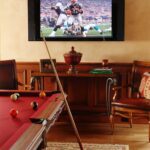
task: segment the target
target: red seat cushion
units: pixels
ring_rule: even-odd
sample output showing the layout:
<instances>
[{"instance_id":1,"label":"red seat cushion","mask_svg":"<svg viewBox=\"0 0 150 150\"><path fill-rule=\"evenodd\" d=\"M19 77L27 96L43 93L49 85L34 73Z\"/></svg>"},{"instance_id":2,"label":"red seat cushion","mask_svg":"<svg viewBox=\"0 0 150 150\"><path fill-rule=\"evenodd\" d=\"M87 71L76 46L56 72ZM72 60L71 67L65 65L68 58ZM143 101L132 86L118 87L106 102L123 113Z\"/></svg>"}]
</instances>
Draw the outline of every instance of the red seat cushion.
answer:
<instances>
[{"instance_id":1,"label":"red seat cushion","mask_svg":"<svg viewBox=\"0 0 150 150\"><path fill-rule=\"evenodd\" d=\"M127 98L129 99L124 99L114 102L112 102L112 106L126 107L127 108L138 109L150 111L150 100L142 98Z\"/></svg>"}]
</instances>

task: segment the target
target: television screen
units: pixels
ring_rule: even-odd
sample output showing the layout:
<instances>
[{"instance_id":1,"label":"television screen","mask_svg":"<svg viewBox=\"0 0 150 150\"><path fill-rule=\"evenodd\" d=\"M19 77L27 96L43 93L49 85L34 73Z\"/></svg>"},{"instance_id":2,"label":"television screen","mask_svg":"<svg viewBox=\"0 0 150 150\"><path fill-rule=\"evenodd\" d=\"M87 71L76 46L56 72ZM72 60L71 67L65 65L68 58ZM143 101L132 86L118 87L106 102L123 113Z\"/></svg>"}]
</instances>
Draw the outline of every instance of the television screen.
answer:
<instances>
[{"instance_id":1,"label":"television screen","mask_svg":"<svg viewBox=\"0 0 150 150\"><path fill-rule=\"evenodd\" d=\"M29 40L40 40L44 36L48 40L124 40L124 0L35 0L34 1L28 0L29 8Z\"/></svg>"}]
</instances>

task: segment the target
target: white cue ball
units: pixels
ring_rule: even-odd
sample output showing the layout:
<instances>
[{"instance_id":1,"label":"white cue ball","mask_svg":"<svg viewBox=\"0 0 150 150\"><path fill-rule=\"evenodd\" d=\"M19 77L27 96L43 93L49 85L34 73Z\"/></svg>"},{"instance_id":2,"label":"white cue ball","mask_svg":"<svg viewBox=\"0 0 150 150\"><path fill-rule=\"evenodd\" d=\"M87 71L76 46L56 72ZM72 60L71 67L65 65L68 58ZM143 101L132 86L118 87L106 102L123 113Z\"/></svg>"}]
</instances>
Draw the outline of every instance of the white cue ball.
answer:
<instances>
[{"instance_id":1,"label":"white cue ball","mask_svg":"<svg viewBox=\"0 0 150 150\"><path fill-rule=\"evenodd\" d=\"M11 94L10 98L14 101L16 101L18 98L19 97L15 94Z\"/></svg>"}]
</instances>

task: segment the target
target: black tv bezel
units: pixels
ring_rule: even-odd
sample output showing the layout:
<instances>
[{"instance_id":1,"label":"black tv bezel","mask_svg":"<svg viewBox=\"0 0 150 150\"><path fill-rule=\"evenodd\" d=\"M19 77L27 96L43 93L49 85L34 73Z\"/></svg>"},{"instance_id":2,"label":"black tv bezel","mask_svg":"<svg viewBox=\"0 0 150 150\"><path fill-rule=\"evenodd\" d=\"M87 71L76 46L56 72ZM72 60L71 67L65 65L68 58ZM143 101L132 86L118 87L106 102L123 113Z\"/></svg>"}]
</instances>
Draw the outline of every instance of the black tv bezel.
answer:
<instances>
[{"instance_id":1,"label":"black tv bezel","mask_svg":"<svg viewBox=\"0 0 150 150\"><path fill-rule=\"evenodd\" d=\"M124 29L125 19L124 21L125 15L125 0L112 0L112 37L104 37L106 38L100 37L87 37L83 38L79 37L74 37L70 38L64 37L62 38L60 37L46 38L47 41L105 41L123 41L124 39ZM28 0L28 40L31 41L40 41L44 40L40 37L40 0Z\"/></svg>"}]
</instances>

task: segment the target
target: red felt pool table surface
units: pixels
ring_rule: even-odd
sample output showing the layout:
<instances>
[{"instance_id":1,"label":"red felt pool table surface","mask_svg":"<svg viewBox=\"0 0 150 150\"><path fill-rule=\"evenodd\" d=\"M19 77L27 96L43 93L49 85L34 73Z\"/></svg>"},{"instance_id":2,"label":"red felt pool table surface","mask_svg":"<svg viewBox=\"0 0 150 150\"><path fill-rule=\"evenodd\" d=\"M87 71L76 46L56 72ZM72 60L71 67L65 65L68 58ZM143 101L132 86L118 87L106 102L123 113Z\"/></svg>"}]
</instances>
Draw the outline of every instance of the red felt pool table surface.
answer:
<instances>
[{"instance_id":1,"label":"red felt pool table surface","mask_svg":"<svg viewBox=\"0 0 150 150\"><path fill-rule=\"evenodd\" d=\"M1 92L0 90L0 150L4 145L8 145L6 147L12 146L12 145L20 136L25 131L30 127L32 123L31 124L30 118L41 118L40 114L41 115L44 112L46 108L49 104L54 103L61 94L57 92L46 92L46 95L48 95L44 98L40 98L39 96L39 92L41 91L27 92L21 91ZM15 109L19 112L16 118L14 118L10 115L10 111L13 107ZM16 92L20 94L20 96L17 101L13 101L10 97L11 94L16 93ZM38 104L38 108L37 110L33 110L31 106L31 102L35 100ZM10 138L13 137L14 135L14 138Z\"/></svg>"}]
</instances>

